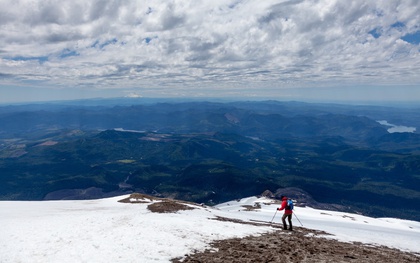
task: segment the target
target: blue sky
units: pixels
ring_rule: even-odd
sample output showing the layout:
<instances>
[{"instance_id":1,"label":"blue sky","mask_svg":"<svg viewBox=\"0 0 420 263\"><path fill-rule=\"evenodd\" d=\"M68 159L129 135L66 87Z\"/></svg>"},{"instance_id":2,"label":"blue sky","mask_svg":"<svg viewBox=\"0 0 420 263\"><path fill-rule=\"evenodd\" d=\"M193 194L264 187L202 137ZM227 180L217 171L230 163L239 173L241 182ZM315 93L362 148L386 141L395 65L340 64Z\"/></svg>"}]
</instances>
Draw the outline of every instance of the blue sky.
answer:
<instances>
[{"instance_id":1,"label":"blue sky","mask_svg":"<svg viewBox=\"0 0 420 263\"><path fill-rule=\"evenodd\" d=\"M0 103L106 97L188 97L203 98L210 97L260 99L336 101L401 101L420 102L420 3L416 0L395 1L383 0L356 0L350 1L328 0L300 0L278 1L237 0L191 1L180 0L128 1L34 1L0 0Z\"/></svg>"}]
</instances>

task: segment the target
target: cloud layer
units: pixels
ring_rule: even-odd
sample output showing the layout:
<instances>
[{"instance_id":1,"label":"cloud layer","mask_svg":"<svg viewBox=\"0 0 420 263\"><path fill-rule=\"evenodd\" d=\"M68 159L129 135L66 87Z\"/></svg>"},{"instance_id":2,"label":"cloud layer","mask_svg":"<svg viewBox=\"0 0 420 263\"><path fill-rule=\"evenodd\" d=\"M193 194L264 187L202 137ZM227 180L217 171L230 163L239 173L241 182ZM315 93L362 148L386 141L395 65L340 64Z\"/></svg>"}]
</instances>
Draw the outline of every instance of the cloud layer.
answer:
<instances>
[{"instance_id":1,"label":"cloud layer","mask_svg":"<svg viewBox=\"0 0 420 263\"><path fill-rule=\"evenodd\" d=\"M0 86L26 84L43 86L100 88L140 88L145 94L170 95L212 95L214 91L234 95L238 93L257 94L288 87L306 87L376 85L420 85L420 3L416 0L393 1L383 0L356 0L350 1L328 0L300 0L278 1L237 0L191 1L178 0L130 1L57 1L1 0L0 5Z\"/></svg>"}]
</instances>

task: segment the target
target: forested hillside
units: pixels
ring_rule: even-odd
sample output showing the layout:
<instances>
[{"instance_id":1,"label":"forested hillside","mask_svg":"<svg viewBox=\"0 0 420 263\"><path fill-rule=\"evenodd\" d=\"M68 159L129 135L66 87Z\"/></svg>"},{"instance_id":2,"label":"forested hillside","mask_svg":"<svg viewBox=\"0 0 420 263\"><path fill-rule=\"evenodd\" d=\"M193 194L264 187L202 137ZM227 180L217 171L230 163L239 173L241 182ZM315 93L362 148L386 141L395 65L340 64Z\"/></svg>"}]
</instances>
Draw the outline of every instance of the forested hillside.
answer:
<instances>
[{"instance_id":1,"label":"forested hillside","mask_svg":"<svg viewBox=\"0 0 420 263\"><path fill-rule=\"evenodd\" d=\"M281 188L292 187L304 190L317 202L339 205L343 209L373 216L395 216L395 210L403 218L420 220L419 208L420 198L420 135L416 133L389 133L386 126L380 124L369 115L386 113L385 109L373 107L369 114L361 114L367 110L353 106L325 105L271 102L212 103L208 102L164 103L124 106L68 106L6 107L0 108L1 135L0 158L0 199L8 200L74 199L103 197L133 191L211 204L262 193L265 189L274 192ZM404 122L415 116L413 110L401 109L405 111ZM396 116L395 110L389 115Z\"/></svg>"}]
</instances>

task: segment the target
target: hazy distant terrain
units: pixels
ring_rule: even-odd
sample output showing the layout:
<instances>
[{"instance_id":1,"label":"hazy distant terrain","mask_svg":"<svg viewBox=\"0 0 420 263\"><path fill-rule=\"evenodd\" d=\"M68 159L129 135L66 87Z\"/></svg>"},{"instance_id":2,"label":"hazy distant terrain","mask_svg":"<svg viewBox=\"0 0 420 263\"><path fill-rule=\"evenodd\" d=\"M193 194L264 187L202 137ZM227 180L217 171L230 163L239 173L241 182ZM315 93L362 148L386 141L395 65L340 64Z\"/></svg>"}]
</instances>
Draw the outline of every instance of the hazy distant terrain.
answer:
<instances>
[{"instance_id":1,"label":"hazy distant terrain","mask_svg":"<svg viewBox=\"0 0 420 263\"><path fill-rule=\"evenodd\" d=\"M87 101L62 104L44 104L5 106L0 108L0 199L5 200L26 200L94 198L133 191L212 204L261 193L265 190L275 191L280 188L294 187L307 192L317 202L336 204L345 209L375 216L391 216L419 220L420 186L420 113L419 108L404 107L357 106L268 101L260 102L148 102L133 104L131 100L116 101ZM377 121L386 121L391 124L417 128L413 133L389 133L389 127Z\"/></svg>"}]
</instances>

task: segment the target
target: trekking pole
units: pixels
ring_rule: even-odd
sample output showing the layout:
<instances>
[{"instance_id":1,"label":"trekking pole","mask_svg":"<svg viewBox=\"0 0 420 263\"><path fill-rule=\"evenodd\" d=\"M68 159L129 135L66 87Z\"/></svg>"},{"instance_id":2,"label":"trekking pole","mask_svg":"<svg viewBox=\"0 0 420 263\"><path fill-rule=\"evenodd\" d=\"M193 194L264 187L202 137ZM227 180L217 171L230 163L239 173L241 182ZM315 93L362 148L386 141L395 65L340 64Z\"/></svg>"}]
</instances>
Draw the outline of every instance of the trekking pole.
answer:
<instances>
[{"instance_id":1,"label":"trekking pole","mask_svg":"<svg viewBox=\"0 0 420 263\"><path fill-rule=\"evenodd\" d=\"M295 216L297 220L298 220L302 227L303 227L303 225L297 216L295 212L292 213L295 215Z\"/></svg>"},{"instance_id":2,"label":"trekking pole","mask_svg":"<svg viewBox=\"0 0 420 263\"><path fill-rule=\"evenodd\" d=\"M270 225L272 223L276 214L278 210L277 209L271 221L270 220Z\"/></svg>"}]
</instances>

